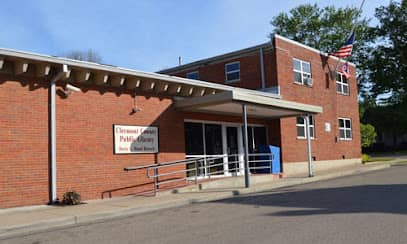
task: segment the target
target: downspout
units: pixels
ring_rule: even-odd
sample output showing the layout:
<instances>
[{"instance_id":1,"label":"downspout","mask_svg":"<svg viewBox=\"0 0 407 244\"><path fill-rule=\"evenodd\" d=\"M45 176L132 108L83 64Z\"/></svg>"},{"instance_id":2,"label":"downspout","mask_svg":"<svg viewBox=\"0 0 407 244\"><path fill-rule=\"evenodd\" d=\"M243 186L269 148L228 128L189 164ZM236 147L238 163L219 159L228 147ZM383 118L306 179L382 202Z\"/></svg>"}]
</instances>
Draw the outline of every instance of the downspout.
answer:
<instances>
[{"instance_id":1,"label":"downspout","mask_svg":"<svg viewBox=\"0 0 407 244\"><path fill-rule=\"evenodd\" d=\"M49 103L50 109L50 124L49 122L50 130L50 181L49 179L50 184L49 186L50 192L49 197L50 199L49 204L53 204L57 202L56 179L56 100L56 82L62 78L68 71L67 65L63 64L62 69L59 73L50 80L50 99Z\"/></svg>"},{"instance_id":2,"label":"downspout","mask_svg":"<svg viewBox=\"0 0 407 244\"><path fill-rule=\"evenodd\" d=\"M264 91L266 87L265 73L264 68L264 60L263 47L261 47L260 50L260 59L261 73L262 89L260 89Z\"/></svg>"}]
</instances>

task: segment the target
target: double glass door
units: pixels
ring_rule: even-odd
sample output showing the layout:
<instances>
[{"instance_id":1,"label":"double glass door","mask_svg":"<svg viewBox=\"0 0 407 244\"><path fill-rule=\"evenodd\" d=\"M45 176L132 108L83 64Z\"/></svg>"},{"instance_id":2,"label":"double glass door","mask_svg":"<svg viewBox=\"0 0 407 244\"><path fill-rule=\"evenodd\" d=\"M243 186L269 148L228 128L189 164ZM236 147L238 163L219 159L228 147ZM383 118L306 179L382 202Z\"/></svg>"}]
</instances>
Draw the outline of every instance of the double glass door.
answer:
<instances>
[{"instance_id":1,"label":"double glass door","mask_svg":"<svg viewBox=\"0 0 407 244\"><path fill-rule=\"evenodd\" d=\"M198 167L199 167L198 172L194 171L195 163L187 164L187 169L192 169L188 172L188 176L195 176L196 173L200 176L238 175L243 173L243 143L241 126L237 125L207 123L189 122L185 122L185 140L186 158L204 158L204 160L200 161ZM258 135L261 130L253 131L252 127L249 127L249 151L253 152L255 145L255 135ZM264 133L260 137L265 137L265 127L259 127L264 129Z\"/></svg>"}]
</instances>

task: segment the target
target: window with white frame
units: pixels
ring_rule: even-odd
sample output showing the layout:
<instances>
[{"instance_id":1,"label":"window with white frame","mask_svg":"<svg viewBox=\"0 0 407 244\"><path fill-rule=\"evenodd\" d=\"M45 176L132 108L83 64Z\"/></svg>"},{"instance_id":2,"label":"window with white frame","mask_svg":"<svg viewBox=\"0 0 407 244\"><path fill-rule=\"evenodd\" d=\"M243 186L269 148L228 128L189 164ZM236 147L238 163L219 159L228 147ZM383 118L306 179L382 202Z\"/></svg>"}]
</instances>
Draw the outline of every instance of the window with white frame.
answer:
<instances>
[{"instance_id":1,"label":"window with white frame","mask_svg":"<svg viewBox=\"0 0 407 244\"><path fill-rule=\"evenodd\" d=\"M339 136L340 140L352 140L352 132L351 119L347 118L340 118L338 119L339 127Z\"/></svg>"},{"instance_id":2,"label":"window with white frame","mask_svg":"<svg viewBox=\"0 0 407 244\"><path fill-rule=\"evenodd\" d=\"M232 62L234 63L229 63L225 65L225 70L226 82L240 81L240 62Z\"/></svg>"},{"instance_id":3,"label":"window with white frame","mask_svg":"<svg viewBox=\"0 0 407 244\"><path fill-rule=\"evenodd\" d=\"M336 82L336 87L337 93L345 95L349 95L349 85L348 80L342 73L338 72L337 71Z\"/></svg>"},{"instance_id":4,"label":"window with white frame","mask_svg":"<svg viewBox=\"0 0 407 244\"><path fill-rule=\"evenodd\" d=\"M199 72L197 71L192 71L194 72L190 72L186 74L186 78L190 79L199 80Z\"/></svg>"},{"instance_id":5,"label":"window with white frame","mask_svg":"<svg viewBox=\"0 0 407 244\"><path fill-rule=\"evenodd\" d=\"M311 78L311 70L310 63L297 59L294 58L293 61L294 80L295 83L302 84L306 84L306 79Z\"/></svg>"},{"instance_id":6,"label":"window with white frame","mask_svg":"<svg viewBox=\"0 0 407 244\"><path fill-rule=\"evenodd\" d=\"M297 131L297 138L304 139L306 138L306 126L304 117L297 117L296 123ZM314 138L315 136L314 116L309 116L309 122L310 134L310 138Z\"/></svg>"}]
</instances>

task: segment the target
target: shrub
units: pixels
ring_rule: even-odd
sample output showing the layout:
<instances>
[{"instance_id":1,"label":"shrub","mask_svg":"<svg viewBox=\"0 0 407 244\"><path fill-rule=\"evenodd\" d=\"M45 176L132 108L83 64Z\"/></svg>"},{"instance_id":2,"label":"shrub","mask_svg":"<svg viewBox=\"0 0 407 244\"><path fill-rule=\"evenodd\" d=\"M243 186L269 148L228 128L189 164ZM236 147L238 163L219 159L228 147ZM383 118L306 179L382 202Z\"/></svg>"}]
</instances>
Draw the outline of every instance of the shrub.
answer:
<instances>
[{"instance_id":1,"label":"shrub","mask_svg":"<svg viewBox=\"0 0 407 244\"><path fill-rule=\"evenodd\" d=\"M362 154L362 163L365 163L369 161L370 160L370 156L366 154Z\"/></svg>"},{"instance_id":2,"label":"shrub","mask_svg":"<svg viewBox=\"0 0 407 244\"><path fill-rule=\"evenodd\" d=\"M77 205L81 203L81 198L80 194L73 190L74 191L69 191L65 193L64 192L63 199L63 204L70 205Z\"/></svg>"},{"instance_id":3,"label":"shrub","mask_svg":"<svg viewBox=\"0 0 407 244\"><path fill-rule=\"evenodd\" d=\"M360 126L361 140L361 145L364 149L365 148L369 147L376 142L377 132L376 134L375 127L370 124L362 124L361 122Z\"/></svg>"}]
</instances>

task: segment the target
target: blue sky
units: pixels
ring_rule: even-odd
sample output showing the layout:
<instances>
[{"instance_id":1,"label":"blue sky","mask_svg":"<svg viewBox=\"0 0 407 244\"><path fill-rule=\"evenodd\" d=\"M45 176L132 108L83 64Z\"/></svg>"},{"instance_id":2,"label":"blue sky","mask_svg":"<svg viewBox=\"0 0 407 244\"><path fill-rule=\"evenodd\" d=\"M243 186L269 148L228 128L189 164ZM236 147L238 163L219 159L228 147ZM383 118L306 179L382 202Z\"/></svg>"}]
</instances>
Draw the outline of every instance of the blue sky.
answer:
<instances>
[{"instance_id":1,"label":"blue sky","mask_svg":"<svg viewBox=\"0 0 407 244\"><path fill-rule=\"evenodd\" d=\"M272 30L270 23L271 18L281 12L285 12L302 3L318 3L321 7L335 3L336 8L348 6L359 7L361 0L336 1L321 0L317 1L289 0L282 1L260 0L111 0L72 0L68 1L56 0L3 0L0 10L0 21L2 25L0 32L0 47L9 48L46 54L60 56L72 50L84 50L93 49L101 55L104 63L146 71L154 71L178 65L178 56L182 56L184 63L247 47L268 41L268 35ZM364 11L365 17L373 17L374 9L383 4L387 5L390 0L366 0Z\"/></svg>"}]
</instances>

